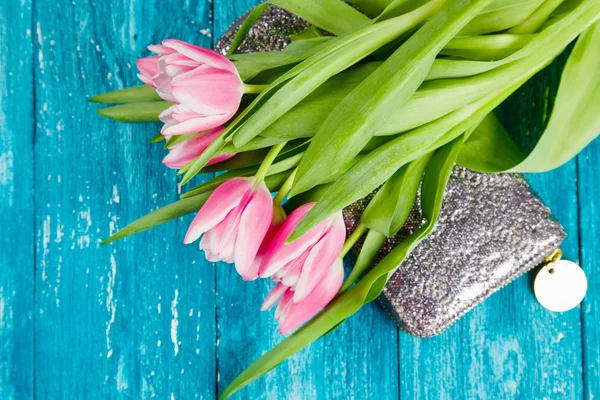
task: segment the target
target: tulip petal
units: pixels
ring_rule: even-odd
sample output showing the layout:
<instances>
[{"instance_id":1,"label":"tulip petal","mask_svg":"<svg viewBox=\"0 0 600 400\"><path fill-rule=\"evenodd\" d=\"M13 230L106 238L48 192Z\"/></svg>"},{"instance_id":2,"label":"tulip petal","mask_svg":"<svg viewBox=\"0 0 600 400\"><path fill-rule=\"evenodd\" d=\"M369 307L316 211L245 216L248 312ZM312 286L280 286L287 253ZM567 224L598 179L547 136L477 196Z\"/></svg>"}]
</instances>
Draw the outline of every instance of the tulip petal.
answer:
<instances>
[{"instance_id":1,"label":"tulip petal","mask_svg":"<svg viewBox=\"0 0 600 400\"><path fill-rule=\"evenodd\" d=\"M215 51L174 39L168 39L163 41L163 45L176 51L198 62L204 63L217 68L226 70L237 75L237 71L233 63L224 56Z\"/></svg>"},{"instance_id":2,"label":"tulip petal","mask_svg":"<svg viewBox=\"0 0 600 400\"><path fill-rule=\"evenodd\" d=\"M136 62L136 67L140 70L140 74L138 74L138 78L144 83L149 86L156 88L156 84L154 83L152 78L157 75L160 71L158 63L160 56L149 56L151 57L139 58Z\"/></svg>"},{"instance_id":3,"label":"tulip petal","mask_svg":"<svg viewBox=\"0 0 600 400\"><path fill-rule=\"evenodd\" d=\"M183 104L199 114L205 115L222 114L234 112L238 109L243 92L242 89L242 82L238 76L227 71L219 69L207 65L203 65L193 70L176 76L172 79L171 86L171 91L177 102Z\"/></svg>"},{"instance_id":4,"label":"tulip petal","mask_svg":"<svg viewBox=\"0 0 600 400\"><path fill-rule=\"evenodd\" d=\"M169 148L169 154L162 160L163 164L170 168L177 169L181 168L201 155L204 151L219 135L223 130L223 128L219 128L214 130L200 133L185 141L177 144ZM234 155L223 155L214 158L210 161L218 162L233 156Z\"/></svg>"},{"instance_id":5,"label":"tulip petal","mask_svg":"<svg viewBox=\"0 0 600 400\"><path fill-rule=\"evenodd\" d=\"M158 45L151 45L147 46L148 50L157 54L160 56L165 55L171 54L176 52L175 50L160 44L156 44Z\"/></svg>"},{"instance_id":6,"label":"tulip petal","mask_svg":"<svg viewBox=\"0 0 600 400\"><path fill-rule=\"evenodd\" d=\"M286 334L294 330L309 320L315 315L333 299L339 290L343 282L344 277L343 262L339 257L332 267L326 278L321 280L308 297L301 302L296 304L288 300L288 307L285 311L285 318L280 318L280 334Z\"/></svg>"},{"instance_id":7,"label":"tulip petal","mask_svg":"<svg viewBox=\"0 0 600 400\"><path fill-rule=\"evenodd\" d=\"M244 280L251 280L256 279L258 275L258 270L251 269L254 260L271 224L273 213L273 201L270 192L263 181L261 181L258 188L254 192L250 201L243 211L239 225L235 250L235 267Z\"/></svg>"},{"instance_id":8,"label":"tulip petal","mask_svg":"<svg viewBox=\"0 0 600 400\"><path fill-rule=\"evenodd\" d=\"M282 298L284 294L288 289L287 287L280 283L277 283L273 289L269 293L259 310L263 311L267 310L271 308Z\"/></svg>"},{"instance_id":9,"label":"tulip petal","mask_svg":"<svg viewBox=\"0 0 600 400\"><path fill-rule=\"evenodd\" d=\"M339 256L344 244L346 231L341 212L328 219L332 224L328 232L326 232L318 243L310 250L310 254L305 261L300 277L295 287L295 291L293 299L294 303L298 303L305 299L328 272L331 266Z\"/></svg>"},{"instance_id":10,"label":"tulip petal","mask_svg":"<svg viewBox=\"0 0 600 400\"><path fill-rule=\"evenodd\" d=\"M281 299L277 308L275 312L275 319L281 323L285 320L290 309L293 304L292 300L293 292L288 288Z\"/></svg>"},{"instance_id":11,"label":"tulip petal","mask_svg":"<svg viewBox=\"0 0 600 400\"><path fill-rule=\"evenodd\" d=\"M182 122L173 119L165 123L160 132L164 135L180 135L203 131L210 130L220 126L229 120L233 115L233 113L229 114L206 116L201 116Z\"/></svg>"},{"instance_id":12,"label":"tulip petal","mask_svg":"<svg viewBox=\"0 0 600 400\"><path fill-rule=\"evenodd\" d=\"M225 182L215 189L204 205L197 214L191 224L184 239L185 244L191 243L198 239L203 233L214 227L223 220L224 220L231 210L238 206L243 199L245 194L250 190L254 181L253 178L234 178Z\"/></svg>"},{"instance_id":13,"label":"tulip petal","mask_svg":"<svg viewBox=\"0 0 600 400\"><path fill-rule=\"evenodd\" d=\"M283 224L273 241L265 256L263 263L259 271L260 277L267 277L271 276L291 261L297 258L301 255L316 243L329 225L326 221L319 224L300 238L289 244L284 244L300 221L310 210L315 203L309 203L301 206L292 212Z\"/></svg>"}]
</instances>

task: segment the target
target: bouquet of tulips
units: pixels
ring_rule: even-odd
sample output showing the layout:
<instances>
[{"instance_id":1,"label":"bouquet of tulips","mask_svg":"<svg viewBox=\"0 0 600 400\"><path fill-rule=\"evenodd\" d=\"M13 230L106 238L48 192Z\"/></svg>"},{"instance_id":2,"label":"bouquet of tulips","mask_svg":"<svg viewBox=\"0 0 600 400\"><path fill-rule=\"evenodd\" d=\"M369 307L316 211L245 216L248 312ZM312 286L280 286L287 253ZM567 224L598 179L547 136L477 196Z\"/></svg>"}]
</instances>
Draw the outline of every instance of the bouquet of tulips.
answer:
<instances>
[{"instance_id":1,"label":"bouquet of tulips","mask_svg":"<svg viewBox=\"0 0 600 400\"><path fill-rule=\"evenodd\" d=\"M243 372L222 394L225 398L333 329L379 295L388 279L413 248L432 230L439 214L448 177L455 162L482 172L520 171L537 172L555 168L573 157L600 132L600 0L353 0L351 5L340 0L273 0L268 3L279 6L308 21L310 25L281 52L235 54L238 46L268 4L264 3L250 12L231 43L227 55L170 38L148 49L157 55L138 59L139 77L145 85L98 95L91 101L123 104L98 110L103 115L123 122L163 121L162 131L151 142L166 142L165 166L179 170L182 186L203 172L226 171L181 195L182 199L137 220L107 240L111 242L198 210L183 243L198 241L208 260L232 263L244 281L270 277L275 283L261 310L278 304L275 314L283 334L295 332ZM543 135L528 152L522 152L492 111L573 42ZM386 238L395 234L403 225L419 192L425 223L373 267L374 260ZM341 209L375 191L355 230L347 237ZM362 247L353 269L346 278L341 258L360 241Z\"/></svg>"}]
</instances>

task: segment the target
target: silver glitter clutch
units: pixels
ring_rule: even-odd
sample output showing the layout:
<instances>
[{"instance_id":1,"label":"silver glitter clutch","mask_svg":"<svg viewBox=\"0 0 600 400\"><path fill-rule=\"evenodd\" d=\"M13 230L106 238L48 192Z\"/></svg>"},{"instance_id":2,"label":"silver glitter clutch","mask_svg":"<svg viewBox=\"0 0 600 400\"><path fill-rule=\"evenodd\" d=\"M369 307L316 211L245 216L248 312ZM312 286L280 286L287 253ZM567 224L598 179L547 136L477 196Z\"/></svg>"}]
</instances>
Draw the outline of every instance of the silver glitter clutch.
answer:
<instances>
[{"instance_id":1,"label":"silver glitter clutch","mask_svg":"<svg viewBox=\"0 0 600 400\"><path fill-rule=\"evenodd\" d=\"M396 323L407 332L420 337L430 337L447 328L472 308L496 291L539 264L558 247L566 235L559 223L553 218L548 208L532 192L522 176L515 174L481 174L456 166L449 181L440 218L434 230L410 255L400 266L386 286L380 300ZM280 50L290 42L289 36L307 27L307 22L279 8L270 6L257 22L239 47L237 52L274 51ZM419 207L418 199L405 225L397 235L389 239L378 256L379 260L424 222ZM368 199L353 204L343 211L349 232L353 230ZM227 30L215 47L225 53L245 15Z\"/></svg>"}]
</instances>

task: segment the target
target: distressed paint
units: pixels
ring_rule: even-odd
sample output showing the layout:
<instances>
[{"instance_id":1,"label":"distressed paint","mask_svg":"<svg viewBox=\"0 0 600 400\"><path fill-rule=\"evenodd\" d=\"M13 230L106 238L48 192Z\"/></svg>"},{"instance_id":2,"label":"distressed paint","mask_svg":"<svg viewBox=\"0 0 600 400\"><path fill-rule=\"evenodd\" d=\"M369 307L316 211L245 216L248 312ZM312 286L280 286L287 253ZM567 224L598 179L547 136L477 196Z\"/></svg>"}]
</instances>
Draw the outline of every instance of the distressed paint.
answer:
<instances>
[{"instance_id":1,"label":"distressed paint","mask_svg":"<svg viewBox=\"0 0 600 400\"><path fill-rule=\"evenodd\" d=\"M118 125L95 114L96 105L87 102L85 97L108 90L136 84L135 58L148 54L145 46L168 36L210 45L210 39L199 30L210 29L210 5L201 0L175 6L156 1L108 2L74 2L62 0L55 2L36 1L34 15L36 98L36 184L35 235L38 262L35 279L36 353L36 397L51 399L91 392L102 398L214 398L216 374L215 357L214 271L203 264L197 251L181 243L189 218L110 246L100 247L99 242L140 215L177 199L176 174L159 163L165 152L160 145L150 145L149 140L159 129L158 125Z\"/></svg>"},{"instance_id":2,"label":"distressed paint","mask_svg":"<svg viewBox=\"0 0 600 400\"><path fill-rule=\"evenodd\" d=\"M135 84L134 58L147 54L143 46L169 36L209 46L239 16L257 2L253 0L189 0L176 5L157 1L105 2L37 1L32 14L30 1L0 0L0 43L3 49L20 49L19 58L0 53L0 224L2 228L0 261L0 398L78 398L92 393L100 398L214 398L242 369L281 340L271 312L257 312L271 285L266 280L243 284L230 265L207 263L196 246L183 246L180 241L191 216L107 247L99 247L99 241L147 211L177 199L176 176L158 162L165 151L148 144L158 125L118 125L95 115L85 96ZM490 298L438 337L422 340L399 333L376 302L368 306L332 334L319 341L243 391L235 398L256 399L301 398L305 399L376 398L597 398L600 392L598 310L598 228L600 144L596 141L574 161L551 173L527 177L570 234L563 247L566 259L580 260L589 278L589 293L580 310L559 314L548 313L535 301L529 286L533 274L523 277Z\"/></svg>"},{"instance_id":3,"label":"distressed paint","mask_svg":"<svg viewBox=\"0 0 600 400\"><path fill-rule=\"evenodd\" d=\"M583 327L583 359L584 399L589 400L600 398L600 323L600 278L598 274L600 266L600 141L596 140L578 156L579 176L578 182L581 249L581 265L586 273L588 281L588 291L581 308Z\"/></svg>"},{"instance_id":4,"label":"distressed paint","mask_svg":"<svg viewBox=\"0 0 600 400\"><path fill-rule=\"evenodd\" d=\"M0 64L0 259L0 399L24 399L33 396L33 331L34 251L33 247L34 171L33 148L34 138L32 48L31 13L31 1L0 1L0 8ZM19 57L14 57L10 49L19 49Z\"/></svg>"}]
</instances>

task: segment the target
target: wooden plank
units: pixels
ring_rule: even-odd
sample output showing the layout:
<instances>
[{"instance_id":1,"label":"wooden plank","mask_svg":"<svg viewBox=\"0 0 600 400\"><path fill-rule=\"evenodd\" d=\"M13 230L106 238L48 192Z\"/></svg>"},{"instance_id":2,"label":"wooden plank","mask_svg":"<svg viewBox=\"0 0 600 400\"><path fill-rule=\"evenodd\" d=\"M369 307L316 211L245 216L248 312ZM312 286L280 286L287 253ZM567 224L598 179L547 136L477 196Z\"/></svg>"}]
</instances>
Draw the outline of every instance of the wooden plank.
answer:
<instances>
[{"instance_id":1,"label":"wooden plank","mask_svg":"<svg viewBox=\"0 0 600 400\"><path fill-rule=\"evenodd\" d=\"M583 359L584 399L591 399L600 397L600 324L600 279L598 275L600 268L600 193L598 189L600 185L600 140L596 139L578 156L579 174L579 199L581 250L581 265L586 273L588 281L588 288L587 295L582 305L583 333Z\"/></svg>"},{"instance_id":2,"label":"wooden plank","mask_svg":"<svg viewBox=\"0 0 600 400\"><path fill-rule=\"evenodd\" d=\"M34 201L33 190L33 145L34 123L32 105L33 97L31 8L31 1L1 0L0 5L0 47L5 50L0 53L0 222L1 230L0 247L0 399L27 399L33 397L33 283L34 269L33 220Z\"/></svg>"},{"instance_id":3,"label":"wooden plank","mask_svg":"<svg viewBox=\"0 0 600 400\"><path fill-rule=\"evenodd\" d=\"M518 279L488 299L439 336L425 341L403 335L400 340L402 397L447 399L466 398L485 398L493 393L493 398L546 398L577 399L582 398L580 318L577 310L564 313L552 313L541 307L534 297L530 287L535 271ZM569 235L562 247L566 258L578 260L578 237L576 183L576 166L573 161L558 170L545 174L529 175L528 180L565 228Z\"/></svg>"},{"instance_id":4,"label":"wooden plank","mask_svg":"<svg viewBox=\"0 0 600 400\"><path fill-rule=\"evenodd\" d=\"M35 156L37 165L36 183L37 203L35 216L38 265L36 273L36 367L35 392L37 397L49 399L78 396L90 393L99 398L215 398L215 357L214 272L195 261L200 258L196 250L181 243L189 218L107 247L99 247L99 242L134 219L177 198L175 173L162 166L159 160L166 154L160 146L148 144L160 125L125 125L114 123L95 114L96 105L86 103L86 96L139 83L135 77L135 58L148 54L144 47L168 36L210 45L210 4L202 0L173 3L158 1L109 1L74 2L62 0L55 2L36 1L34 15L37 136Z\"/></svg>"},{"instance_id":5,"label":"wooden plank","mask_svg":"<svg viewBox=\"0 0 600 400\"><path fill-rule=\"evenodd\" d=\"M332 334L314 344L245 389L235 398L246 399L278 399L289 398L316 399L367 398L376 393L378 398L393 399L398 397L397 328L377 303L367 307ZM225 264L217 266L217 300L218 344L217 351L220 393L245 367L281 341L273 315L273 311L260 313L259 308L273 283L266 280L244 283L231 266ZM214 0L215 40L219 37L237 17L243 14L259 1L253 0Z\"/></svg>"}]
</instances>

